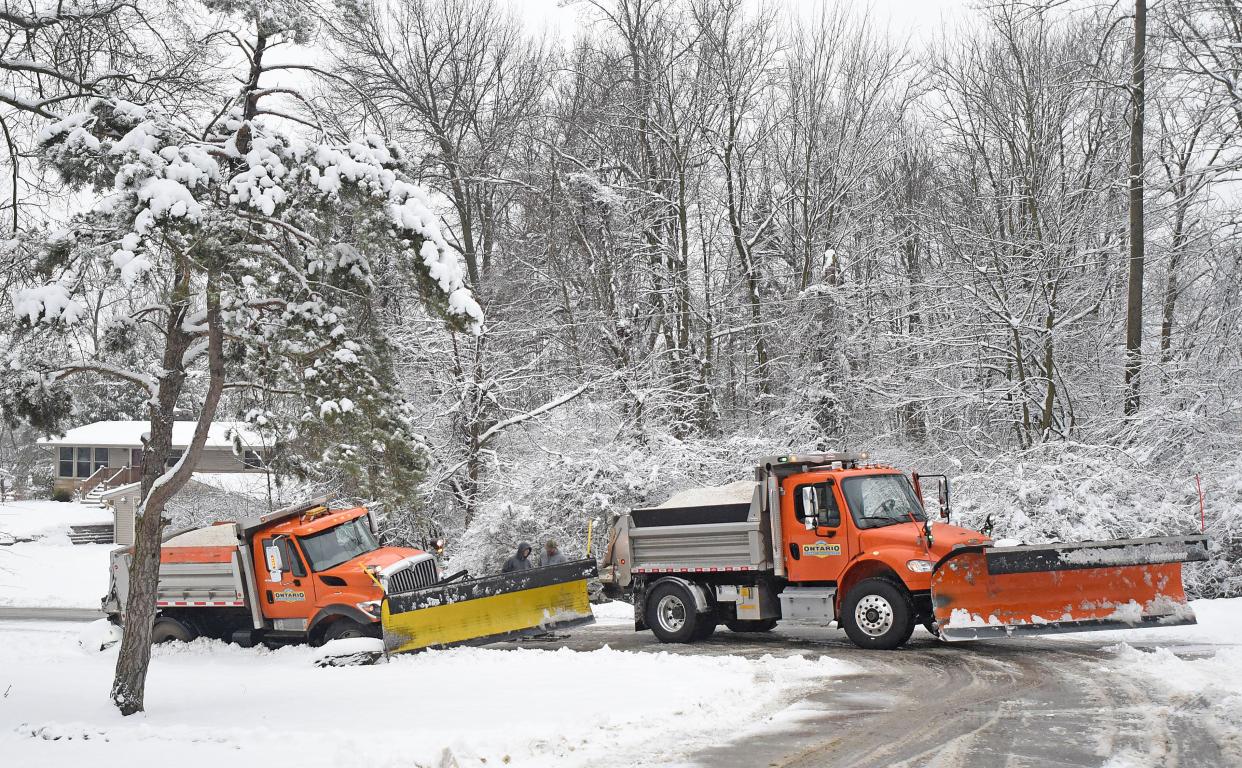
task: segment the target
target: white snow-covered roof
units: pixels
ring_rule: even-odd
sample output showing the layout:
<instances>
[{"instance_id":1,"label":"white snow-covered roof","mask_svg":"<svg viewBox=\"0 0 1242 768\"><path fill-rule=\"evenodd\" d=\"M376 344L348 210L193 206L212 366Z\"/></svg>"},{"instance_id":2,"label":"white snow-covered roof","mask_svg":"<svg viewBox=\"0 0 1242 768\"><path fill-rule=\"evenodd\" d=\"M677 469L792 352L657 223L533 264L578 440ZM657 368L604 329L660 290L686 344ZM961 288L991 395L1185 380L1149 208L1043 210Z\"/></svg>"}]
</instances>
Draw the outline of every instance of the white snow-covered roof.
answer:
<instances>
[{"instance_id":1,"label":"white snow-covered roof","mask_svg":"<svg viewBox=\"0 0 1242 768\"><path fill-rule=\"evenodd\" d=\"M55 446L80 446L141 448L143 436L149 433L150 426L148 421L101 421L70 429L60 438L40 439L39 444ZM250 426L242 422L212 422L205 446L216 448L231 447L232 443L226 436L234 429L240 436L242 445L252 447L262 447L262 439ZM188 446L195 432L196 421L175 421L173 428L171 447L184 449Z\"/></svg>"},{"instance_id":2,"label":"white snow-covered roof","mask_svg":"<svg viewBox=\"0 0 1242 768\"><path fill-rule=\"evenodd\" d=\"M746 503L750 503L757 483L750 480L739 480L726 485L687 489L676 494L658 506L660 508L705 506Z\"/></svg>"}]
</instances>

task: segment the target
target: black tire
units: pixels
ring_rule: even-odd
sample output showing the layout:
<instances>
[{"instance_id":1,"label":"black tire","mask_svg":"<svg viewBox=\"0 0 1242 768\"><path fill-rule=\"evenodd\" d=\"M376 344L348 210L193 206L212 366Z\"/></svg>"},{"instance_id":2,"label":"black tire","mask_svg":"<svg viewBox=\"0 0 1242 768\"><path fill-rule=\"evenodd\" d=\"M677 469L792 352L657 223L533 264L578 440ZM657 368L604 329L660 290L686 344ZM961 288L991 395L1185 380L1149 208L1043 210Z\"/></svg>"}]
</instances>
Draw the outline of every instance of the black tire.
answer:
<instances>
[{"instance_id":1,"label":"black tire","mask_svg":"<svg viewBox=\"0 0 1242 768\"><path fill-rule=\"evenodd\" d=\"M170 617L158 617L154 623L151 635L151 641L152 645L170 642L191 642L198 637L198 632L190 625Z\"/></svg>"},{"instance_id":2,"label":"black tire","mask_svg":"<svg viewBox=\"0 0 1242 768\"><path fill-rule=\"evenodd\" d=\"M658 640L665 643L690 643L695 641L700 622L694 597L686 587L674 582L667 582L657 586L647 597L645 613L646 623Z\"/></svg>"},{"instance_id":3,"label":"black tire","mask_svg":"<svg viewBox=\"0 0 1242 768\"><path fill-rule=\"evenodd\" d=\"M851 590L844 601L839 621L853 643L863 649L890 650L900 647L910 638L914 626L912 601L907 591L885 578L870 578L862 581Z\"/></svg>"},{"instance_id":4,"label":"black tire","mask_svg":"<svg viewBox=\"0 0 1242 768\"><path fill-rule=\"evenodd\" d=\"M375 623L364 625L347 618L341 618L331 622L324 632L322 638L323 643L341 639L368 638L377 638L381 636L379 625Z\"/></svg>"},{"instance_id":5,"label":"black tire","mask_svg":"<svg viewBox=\"0 0 1242 768\"><path fill-rule=\"evenodd\" d=\"M777 624L777 619L743 620L735 619L726 622L726 625L730 631L740 633L768 632L775 628Z\"/></svg>"}]
</instances>

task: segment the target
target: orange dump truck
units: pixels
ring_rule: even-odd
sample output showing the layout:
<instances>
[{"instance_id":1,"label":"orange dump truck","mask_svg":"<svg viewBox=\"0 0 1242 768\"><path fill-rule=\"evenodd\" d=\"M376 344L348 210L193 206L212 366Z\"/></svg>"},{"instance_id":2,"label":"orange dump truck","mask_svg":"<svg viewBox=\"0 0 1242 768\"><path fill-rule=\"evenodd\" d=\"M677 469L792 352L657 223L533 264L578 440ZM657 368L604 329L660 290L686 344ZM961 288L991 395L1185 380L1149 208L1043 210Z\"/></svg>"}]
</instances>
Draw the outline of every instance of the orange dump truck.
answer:
<instances>
[{"instance_id":1,"label":"orange dump truck","mask_svg":"<svg viewBox=\"0 0 1242 768\"><path fill-rule=\"evenodd\" d=\"M278 643L321 642L348 637L380 637L381 604L387 590L403 592L431 586L440 581L435 557L416 549L379 546L372 517L367 509L330 510L324 498L254 518L169 533L162 545L153 641L190 640L203 635L250 645L256 642ZM119 624L127 596L131 548L119 548L111 554L109 594L103 600L103 610Z\"/></svg>"},{"instance_id":2,"label":"orange dump truck","mask_svg":"<svg viewBox=\"0 0 1242 768\"><path fill-rule=\"evenodd\" d=\"M1065 544L1000 547L982 532L949 524L949 487L945 476L908 476L893 467L870 463L864 454L828 453L766 457L757 464L755 481L686 492L657 507L630 511L616 520L600 570L606 593L634 601L636 630L649 629L663 642L692 642L709 637L720 623L737 632L769 631L783 618L827 625L835 621L861 648L890 649L904 645L918 623L949 641L1009 635L1193 623L1182 582L1182 563L1207 559L1206 538L1198 535ZM925 511L921 485L934 481L938 515Z\"/></svg>"}]
</instances>

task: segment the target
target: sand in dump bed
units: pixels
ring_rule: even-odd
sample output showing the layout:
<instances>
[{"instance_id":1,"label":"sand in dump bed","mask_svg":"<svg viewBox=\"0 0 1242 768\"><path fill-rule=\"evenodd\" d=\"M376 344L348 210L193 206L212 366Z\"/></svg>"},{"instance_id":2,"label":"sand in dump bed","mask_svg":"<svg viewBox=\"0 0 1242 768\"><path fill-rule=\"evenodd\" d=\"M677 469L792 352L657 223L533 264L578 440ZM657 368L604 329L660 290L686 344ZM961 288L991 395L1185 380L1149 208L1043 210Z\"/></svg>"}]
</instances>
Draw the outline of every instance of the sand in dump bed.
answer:
<instances>
[{"instance_id":1,"label":"sand in dump bed","mask_svg":"<svg viewBox=\"0 0 1242 768\"><path fill-rule=\"evenodd\" d=\"M239 543L234 524L223 524L203 527L191 530L177 535L164 542L163 546L171 547L186 546L235 546Z\"/></svg>"},{"instance_id":2,"label":"sand in dump bed","mask_svg":"<svg viewBox=\"0 0 1242 768\"><path fill-rule=\"evenodd\" d=\"M749 480L740 480L724 485L689 489L679 492L666 501L660 504L657 508L705 506L746 503L750 504L757 482Z\"/></svg>"}]
</instances>

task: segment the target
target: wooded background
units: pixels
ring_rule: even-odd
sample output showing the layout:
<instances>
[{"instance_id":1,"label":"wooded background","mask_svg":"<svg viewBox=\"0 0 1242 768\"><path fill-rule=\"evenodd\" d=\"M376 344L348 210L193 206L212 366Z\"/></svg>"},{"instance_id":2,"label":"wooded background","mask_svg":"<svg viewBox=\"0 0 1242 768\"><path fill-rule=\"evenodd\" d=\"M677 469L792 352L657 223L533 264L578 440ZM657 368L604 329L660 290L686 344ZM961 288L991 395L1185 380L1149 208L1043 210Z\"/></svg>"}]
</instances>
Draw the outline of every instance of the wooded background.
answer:
<instances>
[{"instance_id":1,"label":"wooded background","mask_svg":"<svg viewBox=\"0 0 1242 768\"><path fill-rule=\"evenodd\" d=\"M1053 539L1198 531L1200 519L1194 475L1202 474L1217 559L1193 577L1197 594L1242 594L1242 202L1237 181L1242 111L1242 13L1231 0L1169 0L1147 10L1142 94L1135 90L1134 3L991 1L952 27L904 41L850 3L825 3L814 12L733 0L579 0L573 40L542 36L501 0L363 0L317 4L258 2L275 23L294 5L316 11L259 74L271 106L258 115L304 135L342 140L375 134L404 151L407 172L427 187L487 317L480 333L448 329L418 301L419 287L397 271L383 275L374 311L392 346L390 384L415 408L426 466L412 467L417 494L385 510L390 536L411 541L446 534L453 558L479 569L498 565L520 539L558 538L571 555L584 550L587 523L685 486L744 477L756 456L789 450L858 449L903 466L955 475L959 518L974 524L993 514L999 535ZM27 245L51 237L84 202L42 165L36 139L46 121L103 91L201 116L238 89L217 46L236 33L219 0L186 11L156 2L82 4L95 12L45 17L7 2L0 58L9 226L0 312L16 323L10 291L42 281ZM75 336L82 350L102 354L111 308L140 297L143 287L98 273ZM145 417L143 398L96 377L71 383L74 421ZM1140 318L1126 308L1131 271L1130 152L1139 103L1145 240ZM20 483L32 474L35 436L10 409L3 457ZM361 494L349 477L318 471L312 450L288 465L326 487ZM244 417L255 402L225 393L221 414ZM1126 357L1127 319L1140 323L1141 354ZM197 394L180 404L193 419Z\"/></svg>"}]
</instances>

